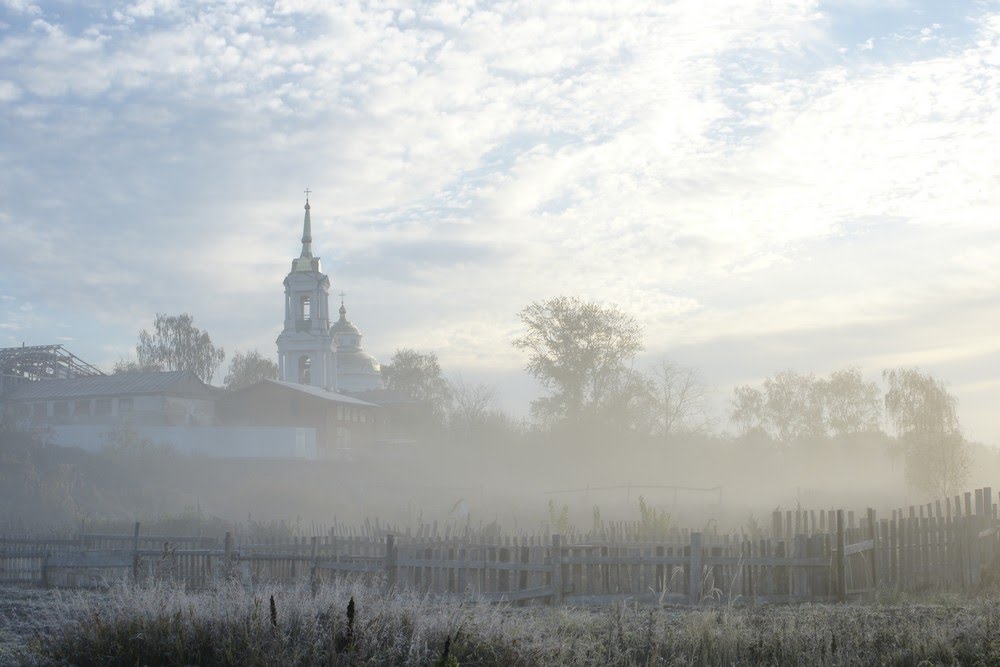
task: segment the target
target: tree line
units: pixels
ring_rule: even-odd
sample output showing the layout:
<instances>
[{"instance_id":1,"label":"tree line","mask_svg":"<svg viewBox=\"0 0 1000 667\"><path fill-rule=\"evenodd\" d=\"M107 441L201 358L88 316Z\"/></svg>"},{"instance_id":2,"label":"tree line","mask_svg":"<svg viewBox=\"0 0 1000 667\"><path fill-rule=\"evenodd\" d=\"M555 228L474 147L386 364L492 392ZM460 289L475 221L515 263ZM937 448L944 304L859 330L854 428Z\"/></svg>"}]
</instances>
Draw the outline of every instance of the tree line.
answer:
<instances>
[{"instance_id":1,"label":"tree line","mask_svg":"<svg viewBox=\"0 0 1000 667\"><path fill-rule=\"evenodd\" d=\"M563 295L532 303L518 313L523 331L510 342L527 355L525 370L538 381L545 393L531 401L529 423L511 418L500 407L494 387L446 379L435 353L399 348L382 370L386 387L424 403L439 431L470 439L499 439L522 436L526 430L608 439L626 434L668 440L697 434L723 437L714 427L710 409L711 390L699 371L662 358L644 368L637 368L637 357L644 349L642 328L634 318L614 305L602 305ZM908 481L923 492L950 495L967 480L970 458L957 413L957 401L942 381L916 368L887 369L882 375L885 393L876 382L865 381L859 368L845 368L824 377L787 370L768 376L759 386L741 385L734 388L727 416L737 441L784 448L865 435L881 439L891 453L902 456ZM153 370L189 370L209 382L226 357L223 347L215 347L208 334L194 326L191 316L157 314L152 331L140 331L135 360L118 361L113 372ZM255 350L234 353L223 386L236 389L277 377L277 364Z\"/></svg>"}]
</instances>

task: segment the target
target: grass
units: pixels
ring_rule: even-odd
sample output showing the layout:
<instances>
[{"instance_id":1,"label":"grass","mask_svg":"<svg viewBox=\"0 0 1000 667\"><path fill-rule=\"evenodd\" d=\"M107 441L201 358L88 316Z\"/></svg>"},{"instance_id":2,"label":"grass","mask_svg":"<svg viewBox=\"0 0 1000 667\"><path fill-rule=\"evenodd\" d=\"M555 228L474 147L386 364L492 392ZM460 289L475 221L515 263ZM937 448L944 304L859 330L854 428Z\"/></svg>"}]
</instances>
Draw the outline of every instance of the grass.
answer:
<instances>
[{"instance_id":1,"label":"grass","mask_svg":"<svg viewBox=\"0 0 1000 667\"><path fill-rule=\"evenodd\" d=\"M536 607L520 608L474 602L448 601L404 593L386 595L360 584L342 583L322 586L314 597L308 589L226 587L210 593L187 593L171 586L119 587L102 594L52 593L44 622L16 661L39 664L108 665L335 665L350 664L439 665L987 665L1000 664L1000 602L990 599L948 599L932 603L779 606L690 610L622 604L598 610Z\"/></svg>"}]
</instances>

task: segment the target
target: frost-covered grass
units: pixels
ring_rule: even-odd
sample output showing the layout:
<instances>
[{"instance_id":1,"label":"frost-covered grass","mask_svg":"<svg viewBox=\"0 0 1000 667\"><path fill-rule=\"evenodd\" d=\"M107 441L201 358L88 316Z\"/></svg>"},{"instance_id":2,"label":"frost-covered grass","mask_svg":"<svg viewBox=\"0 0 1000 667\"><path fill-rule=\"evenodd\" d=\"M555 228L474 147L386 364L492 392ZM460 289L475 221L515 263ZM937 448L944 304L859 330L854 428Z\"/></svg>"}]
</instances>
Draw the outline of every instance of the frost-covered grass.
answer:
<instances>
[{"instance_id":1,"label":"frost-covered grass","mask_svg":"<svg viewBox=\"0 0 1000 667\"><path fill-rule=\"evenodd\" d=\"M8 646L0 661L95 665L337 665L341 664L460 665L758 665L837 665L1000 664L1000 602L987 599L882 605L814 605L683 610L622 604L598 610L507 606L434 600L410 594L385 595L357 583L323 586L314 597L307 589L233 587L197 595L169 587L122 587L100 594L50 593L26 649ZM0 636L10 629L9 618L0 620ZM353 621L349 620L348 605L355 600Z\"/></svg>"}]
</instances>

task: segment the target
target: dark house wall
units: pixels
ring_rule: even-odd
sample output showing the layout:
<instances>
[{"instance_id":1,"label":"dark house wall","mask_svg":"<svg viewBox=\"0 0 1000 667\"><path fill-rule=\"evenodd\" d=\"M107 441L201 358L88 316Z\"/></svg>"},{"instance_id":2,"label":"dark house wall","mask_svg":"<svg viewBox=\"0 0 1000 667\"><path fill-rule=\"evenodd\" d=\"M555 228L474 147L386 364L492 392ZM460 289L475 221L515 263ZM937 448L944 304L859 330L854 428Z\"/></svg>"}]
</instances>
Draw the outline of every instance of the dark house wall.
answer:
<instances>
[{"instance_id":1,"label":"dark house wall","mask_svg":"<svg viewBox=\"0 0 1000 667\"><path fill-rule=\"evenodd\" d=\"M306 393L273 383L264 382L223 396L217 401L216 414L222 424L249 426L273 426L310 427L316 429L318 446L329 454L341 448L363 446L373 443L376 435L377 407L360 406L312 396Z\"/></svg>"}]
</instances>

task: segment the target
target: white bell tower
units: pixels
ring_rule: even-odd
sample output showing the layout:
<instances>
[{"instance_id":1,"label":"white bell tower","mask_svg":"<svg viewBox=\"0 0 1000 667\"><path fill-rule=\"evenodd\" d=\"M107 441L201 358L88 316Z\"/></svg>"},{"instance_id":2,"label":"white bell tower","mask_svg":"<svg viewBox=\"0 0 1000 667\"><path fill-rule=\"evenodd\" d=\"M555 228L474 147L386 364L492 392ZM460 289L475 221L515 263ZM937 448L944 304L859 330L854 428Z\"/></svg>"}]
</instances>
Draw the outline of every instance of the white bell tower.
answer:
<instances>
[{"instance_id":1,"label":"white bell tower","mask_svg":"<svg viewBox=\"0 0 1000 667\"><path fill-rule=\"evenodd\" d=\"M322 273L319 258L313 257L312 250L310 207L307 188L301 252L300 256L293 260L291 271L284 280L285 296L284 329L276 340L278 351L279 380L310 385L336 391L337 387L337 374L334 336L330 327L328 303L330 284L328 276Z\"/></svg>"}]
</instances>

